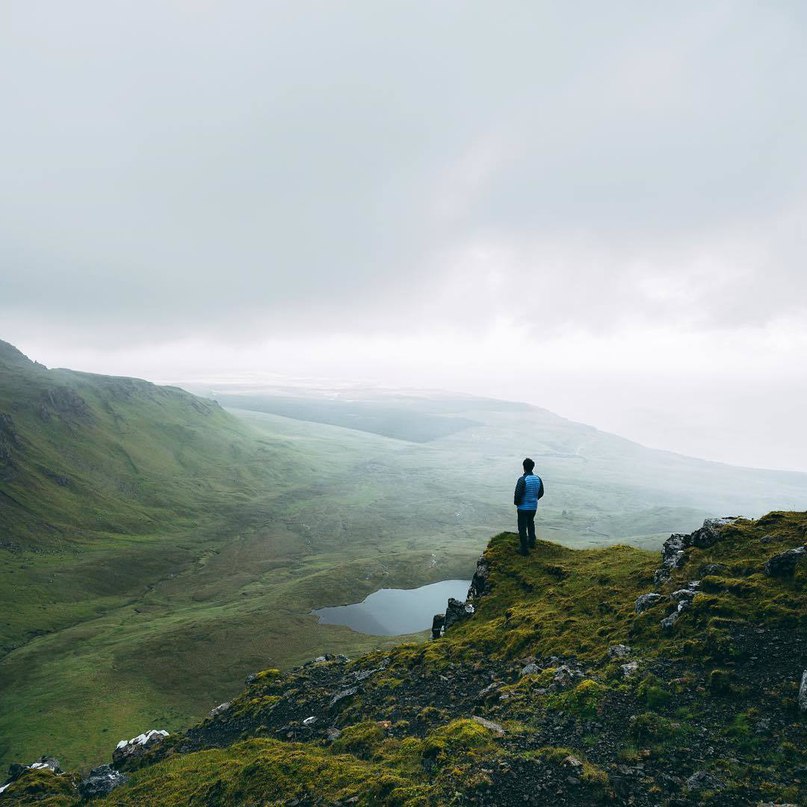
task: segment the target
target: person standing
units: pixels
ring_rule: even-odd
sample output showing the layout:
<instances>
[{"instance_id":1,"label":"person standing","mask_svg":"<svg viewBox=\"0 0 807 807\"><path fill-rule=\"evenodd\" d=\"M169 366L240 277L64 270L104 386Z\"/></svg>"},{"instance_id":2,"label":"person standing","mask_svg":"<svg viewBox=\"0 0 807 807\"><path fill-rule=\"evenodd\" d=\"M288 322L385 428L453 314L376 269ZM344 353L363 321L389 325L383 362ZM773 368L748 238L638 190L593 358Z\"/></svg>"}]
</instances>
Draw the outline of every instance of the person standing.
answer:
<instances>
[{"instance_id":1,"label":"person standing","mask_svg":"<svg viewBox=\"0 0 807 807\"><path fill-rule=\"evenodd\" d=\"M529 554L529 549L535 547L536 543L535 525L534 521L539 499L544 495L544 486L541 478L533 473L535 462L529 458L525 458L522 462L524 473L517 481L514 494L514 504L517 508L519 541L519 554L525 556Z\"/></svg>"}]
</instances>

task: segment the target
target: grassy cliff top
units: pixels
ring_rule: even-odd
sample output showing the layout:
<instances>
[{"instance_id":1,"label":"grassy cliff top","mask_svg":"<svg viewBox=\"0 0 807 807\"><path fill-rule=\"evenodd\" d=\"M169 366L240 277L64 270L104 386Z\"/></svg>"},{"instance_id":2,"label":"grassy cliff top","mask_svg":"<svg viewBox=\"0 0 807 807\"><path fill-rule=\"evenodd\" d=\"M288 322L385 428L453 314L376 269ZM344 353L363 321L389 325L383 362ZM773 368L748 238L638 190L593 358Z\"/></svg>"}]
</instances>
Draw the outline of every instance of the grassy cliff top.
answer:
<instances>
[{"instance_id":1,"label":"grassy cliff top","mask_svg":"<svg viewBox=\"0 0 807 807\"><path fill-rule=\"evenodd\" d=\"M473 614L449 629L443 638L357 658L324 657L287 673L269 668L250 677L244 691L201 724L119 764L129 780L105 799L109 804L399 804L565 804L628 803L640 805L804 803L807 798L807 717L799 705L799 687L807 662L807 561L765 567L770 559L806 544L807 513L775 512L755 521L716 522L688 536L672 536L662 554L619 546L595 550L572 550L542 541L526 560L515 553L517 538L507 532L492 539L477 570ZM18 804L47 793L47 781L55 787L48 804L79 803L68 777L40 771L24 772L3 795Z\"/></svg>"}]
</instances>

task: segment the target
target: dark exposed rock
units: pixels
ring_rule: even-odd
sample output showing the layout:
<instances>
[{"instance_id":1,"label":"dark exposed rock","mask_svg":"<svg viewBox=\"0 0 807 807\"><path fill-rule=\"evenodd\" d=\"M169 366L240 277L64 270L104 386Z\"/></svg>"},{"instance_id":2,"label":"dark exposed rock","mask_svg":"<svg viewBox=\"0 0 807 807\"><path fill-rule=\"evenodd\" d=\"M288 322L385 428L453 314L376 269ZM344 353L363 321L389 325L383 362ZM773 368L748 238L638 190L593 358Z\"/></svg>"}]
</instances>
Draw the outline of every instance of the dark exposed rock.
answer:
<instances>
[{"instance_id":1,"label":"dark exposed rock","mask_svg":"<svg viewBox=\"0 0 807 807\"><path fill-rule=\"evenodd\" d=\"M641 595L636 599L634 608L636 613L641 613L646 610L660 600L663 599L663 595L655 592L645 594Z\"/></svg>"},{"instance_id":2,"label":"dark exposed rock","mask_svg":"<svg viewBox=\"0 0 807 807\"><path fill-rule=\"evenodd\" d=\"M800 546L775 555L768 560L764 565L764 570L765 574L771 577L790 577L794 575L798 563L807 557L807 546Z\"/></svg>"},{"instance_id":3,"label":"dark exposed rock","mask_svg":"<svg viewBox=\"0 0 807 807\"><path fill-rule=\"evenodd\" d=\"M691 603L691 599L687 598L681 598L677 605L676 610L660 621L662 628L669 629L673 627L680 617L682 613L690 607Z\"/></svg>"},{"instance_id":4,"label":"dark exposed rock","mask_svg":"<svg viewBox=\"0 0 807 807\"><path fill-rule=\"evenodd\" d=\"M88 775L78 786L80 795L85 799L99 798L108 794L117 787L126 782L127 778L122 772L107 764L95 767Z\"/></svg>"},{"instance_id":5,"label":"dark exposed rock","mask_svg":"<svg viewBox=\"0 0 807 807\"><path fill-rule=\"evenodd\" d=\"M333 708L341 702L351 698L358 692L358 687L354 686L342 690L336 693L331 699L329 706Z\"/></svg>"},{"instance_id":6,"label":"dark exposed rock","mask_svg":"<svg viewBox=\"0 0 807 807\"><path fill-rule=\"evenodd\" d=\"M446 631L452 626L472 616L475 610L473 605L469 602L461 602L453 598L449 598L445 616L444 630Z\"/></svg>"},{"instance_id":7,"label":"dark exposed rock","mask_svg":"<svg viewBox=\"0 0 807 807\"><path fill-rule=\"evenodd\" d=\"M445 614L435 614L433 618L432 629L432 638L439 638L442 634L445 622Z\"/></svg>"},{"instance_id":8,"label":"dark exposed rock","mask_svg":"<svg viewBox=\"0 0 807 807\"><path fill-rule=\"evenodd\" d=\"M712 774L706 771L700 770L691 775L686 781L686 787L690 790L696 791L703 790L710 790L714 791L724 789L725 783Z\"/></svg>"},{"instance_id":9,"label":"dark exposed rock","mask_svg":"<svg viewBox=\"0 0 807 807\"><path fill-rule=\"evenodd\" d=\"M167 731L163 730L150 730L129 740L121 740L118 744L113 752L112 763L116 768L120 768L142 756L146 751L163 742L166 737L169 736Z\"/></svg>"},{"instance_id":10,"label":"dark exposed rock","mask_svg":"<svg viewBox=\"0 0 807 807\"><path fill-rule=\"evenodd\" d=\"M93 419L92 411L85 400L73 389L64 386L49 389L43 392L38 407L38 413L41 419L48 421L54 412L63 417L69 417L80 420L89 421Z\"/></svg>"},{"instance_id":11,"label":"dark exposed rock","mask_svg":"<svg viewBox=\"0 0 807 807\"><path fill-rule=\"evenodd\" d=\"M654 573L654 583L658 585L668 580L673 570L679 568L683 565L687 548L694 547L703 549L711 547L720 540L720 535L722 527L735 521L737 517L727 517L725 518L709 519L705 520L703 526L690 534L673 534L665 542L662 549L662 566Z\"/></svg>"},{"instance_id":12,"label":"dark exposed rock","mask_svg":"<svg viewBox=\"0 0 807 807\"><path fill-rule=\"evenodd\" d=\"M490 576L489 564L484 556L477 561L476 569L469 588L468 595L469 600L477 599L487 593L490 589L489 575Z\"/></svg>"}]
</instances>

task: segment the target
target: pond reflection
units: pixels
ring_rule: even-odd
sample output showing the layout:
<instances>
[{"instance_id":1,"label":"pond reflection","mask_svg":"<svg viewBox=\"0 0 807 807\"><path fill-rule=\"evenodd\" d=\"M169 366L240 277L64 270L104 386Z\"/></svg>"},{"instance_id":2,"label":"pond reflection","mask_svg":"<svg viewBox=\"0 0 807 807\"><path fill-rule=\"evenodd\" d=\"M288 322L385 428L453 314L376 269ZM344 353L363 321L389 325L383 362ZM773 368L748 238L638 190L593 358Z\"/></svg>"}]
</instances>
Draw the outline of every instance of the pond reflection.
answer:
<instances>
[{"instance_id":1,"label":"pond reflection","mask_svg":"<svg viewBox=\"0 0 807 807\"><path fill-rule=\"evenodd\" d=\"M314 611L321 624L335 624L348 626L355 631L372 635L400 635L431 629L433 614L445 612L447 600L451 597L465 602L470 580L446 580L413 589L381 589L371 594L360 603L343 606L321 608Z\"/></svg>"}]
</instances>

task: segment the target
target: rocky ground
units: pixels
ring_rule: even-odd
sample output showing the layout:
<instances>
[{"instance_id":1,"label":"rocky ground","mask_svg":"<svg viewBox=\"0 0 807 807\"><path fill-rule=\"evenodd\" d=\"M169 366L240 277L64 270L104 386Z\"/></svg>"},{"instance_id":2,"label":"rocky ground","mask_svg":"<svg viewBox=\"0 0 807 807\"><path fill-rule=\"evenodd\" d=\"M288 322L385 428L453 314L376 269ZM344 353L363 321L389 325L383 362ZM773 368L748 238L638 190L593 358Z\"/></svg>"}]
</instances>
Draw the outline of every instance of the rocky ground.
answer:
<instances>
[{"instance_id":1,"label":"rocky ground","mask_svg":"<svg viewBox=\"0 0 807 807\"><path fill-rule=\"evenodd\" d=\"M609 803L641 805L807 804L807 562L802 562L807 514L773 514L754 522L729 519L712 522L688 536L670 536L661 557L625 547L576 552L542 542L527 561L516 558L514 536L497 536L480 562L468 605L440 639L357 658L323 656L287 674L268 669L249 677L242 695L215 708L203 723L177 736L142 735L116 749L112 766L95 771L96 787L45 767L16 769L0 801L23 803L45 797L67 805L108 793L107 803L230 804L335 805L339 804L578 805ZM48 794L47 779L60 781L61 792Z\"/></svg>"}]
</instances>

